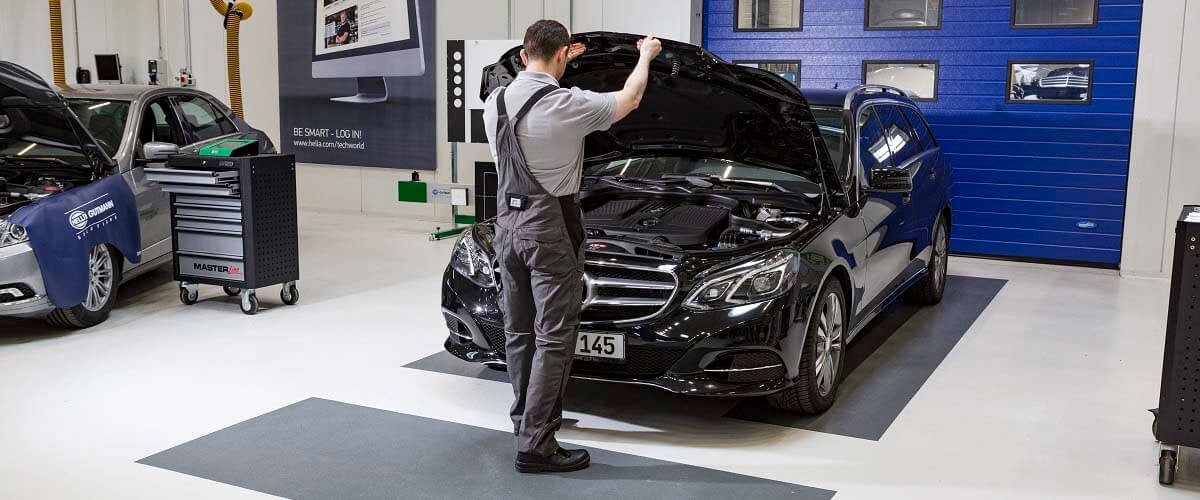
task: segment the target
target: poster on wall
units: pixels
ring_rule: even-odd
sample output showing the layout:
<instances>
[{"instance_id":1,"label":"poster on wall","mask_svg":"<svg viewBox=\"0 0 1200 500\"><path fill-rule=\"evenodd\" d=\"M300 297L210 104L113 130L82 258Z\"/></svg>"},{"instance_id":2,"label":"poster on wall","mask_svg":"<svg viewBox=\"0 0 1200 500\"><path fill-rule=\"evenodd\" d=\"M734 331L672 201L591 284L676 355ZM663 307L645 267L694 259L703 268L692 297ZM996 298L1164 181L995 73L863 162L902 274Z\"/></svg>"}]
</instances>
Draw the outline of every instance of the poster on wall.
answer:
<instances>
[{"instance_id":1,"label":"poster on wall","mask_svg":"<svg viewBox=\"0 0 1200 500\"><path fill-rule=\"evenodd\" d=\"M435 2L431 0L293 0L281 3L278 13L281 151L296 155L298 162L421 170L436 170Z\"/></svg>"}]
</instances>

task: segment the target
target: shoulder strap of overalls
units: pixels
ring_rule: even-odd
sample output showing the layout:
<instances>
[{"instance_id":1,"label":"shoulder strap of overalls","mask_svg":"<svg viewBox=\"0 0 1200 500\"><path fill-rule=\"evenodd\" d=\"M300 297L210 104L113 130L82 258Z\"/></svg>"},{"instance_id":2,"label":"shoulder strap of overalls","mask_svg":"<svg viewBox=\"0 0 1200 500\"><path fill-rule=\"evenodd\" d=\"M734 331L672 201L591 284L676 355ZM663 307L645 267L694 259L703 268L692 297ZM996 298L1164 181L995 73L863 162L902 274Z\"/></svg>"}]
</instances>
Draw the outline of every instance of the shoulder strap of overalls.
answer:
<instances>
[{"instance_id":1,"label":"shoulder strap of overalls","mask_svg":"<svg viewBox=\"0 0 1200 500\"><path fill-rule=\"evenodd\" d=\"M530 111L535 104L550 93L560 87L553 85L547 85L540 89L531 96L517 114L511 121L513 126L520 122ZM502 87L497 98L498 116L503 117L508 116L505 100L505 95L506 87Z\"/></svg>"}]
</instances>

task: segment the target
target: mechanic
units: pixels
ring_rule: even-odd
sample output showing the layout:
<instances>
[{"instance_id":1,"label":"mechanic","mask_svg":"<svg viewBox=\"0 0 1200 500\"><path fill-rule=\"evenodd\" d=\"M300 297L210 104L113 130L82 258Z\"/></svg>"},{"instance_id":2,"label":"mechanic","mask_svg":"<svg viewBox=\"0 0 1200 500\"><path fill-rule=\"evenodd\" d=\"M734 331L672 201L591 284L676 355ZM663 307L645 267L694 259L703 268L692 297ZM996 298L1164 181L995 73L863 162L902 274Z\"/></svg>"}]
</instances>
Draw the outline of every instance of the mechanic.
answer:
<instances>
[{"instance_id":1,"label":"mechanic","mask_svg":"<svg viewBox=\"0 0 1200 500\"><path fill-rule=\"evenodd\" d=\"M510 412L517 438L516 469L520 472L563 472L584 469L591 463L588 451L562 449L553 435L561 427L563 399L577 339L582 293L584 225L579 200L585 137L592 132L605 130L637 109L648 84L650 63L661 51L661 43L652 36L639 40L639 61L621 91L603 94L574 88L564 89L558 86L569 62L588 50L583 44L571 44L569 31L557 21L541 20L528 27L520 54L526 67L507 87L496 90L486 101L484 123L499 177L498 214L494 244L501 267L501 307L505 315L507 365L516 398Z\"/></svg>"}]
</instances>

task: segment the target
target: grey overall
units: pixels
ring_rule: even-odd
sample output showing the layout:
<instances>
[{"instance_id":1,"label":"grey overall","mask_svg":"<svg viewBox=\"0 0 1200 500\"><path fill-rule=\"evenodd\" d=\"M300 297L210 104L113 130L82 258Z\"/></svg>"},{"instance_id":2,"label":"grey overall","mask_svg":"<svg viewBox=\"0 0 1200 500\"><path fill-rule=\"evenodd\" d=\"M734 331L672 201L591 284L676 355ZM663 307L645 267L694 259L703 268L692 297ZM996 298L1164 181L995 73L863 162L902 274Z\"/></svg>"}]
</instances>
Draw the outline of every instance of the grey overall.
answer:
<instances>
[{"instance_id":1,"label":"grey overall","mask_svg":"<svg viewBox=\"0 0 1200 500\"><path fill-rule=\"evenodd\" d=\"M510 121L502 88L499 92L496 143L498 182L498 214L494 244L501 267L501 308L505 314L507 366L515 397L511 412L519 452L549 456L559 449L554 435L561 425L563 399L576 345L582 296L583 249L584 232L578 194L556 197L544 189L530 172L516 134L517 125L538 101L558 87L548 86L536 92Z\"/></svg>"}]
</instances>

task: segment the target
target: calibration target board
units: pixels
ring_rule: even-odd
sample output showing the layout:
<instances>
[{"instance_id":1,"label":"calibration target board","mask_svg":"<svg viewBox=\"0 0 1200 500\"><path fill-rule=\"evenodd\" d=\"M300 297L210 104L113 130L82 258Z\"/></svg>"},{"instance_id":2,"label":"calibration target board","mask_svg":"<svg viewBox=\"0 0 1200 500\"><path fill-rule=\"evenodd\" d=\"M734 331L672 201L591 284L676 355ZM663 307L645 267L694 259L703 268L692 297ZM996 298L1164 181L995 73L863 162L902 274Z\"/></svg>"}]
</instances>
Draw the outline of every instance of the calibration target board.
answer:
<instances>
[{"instance_id":1,"label":"calibration target board","mask_svg":"<svg viewBox=\"0 0 1200 500\"><path fill-rule=\"evenodd\" d=\"M502 55L509 50L522 44L521 40L448 40L446 53L447 61L447 136L449 142L487 144L483 123L484 100L480 97L484 68L499 61Z\"/></svg>"}]
</instances>

